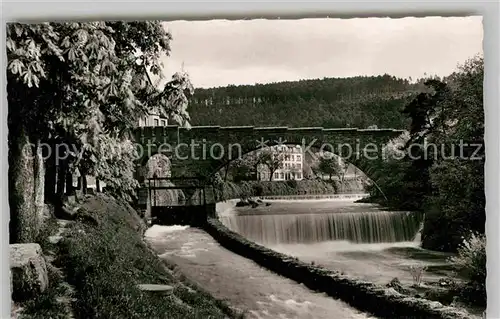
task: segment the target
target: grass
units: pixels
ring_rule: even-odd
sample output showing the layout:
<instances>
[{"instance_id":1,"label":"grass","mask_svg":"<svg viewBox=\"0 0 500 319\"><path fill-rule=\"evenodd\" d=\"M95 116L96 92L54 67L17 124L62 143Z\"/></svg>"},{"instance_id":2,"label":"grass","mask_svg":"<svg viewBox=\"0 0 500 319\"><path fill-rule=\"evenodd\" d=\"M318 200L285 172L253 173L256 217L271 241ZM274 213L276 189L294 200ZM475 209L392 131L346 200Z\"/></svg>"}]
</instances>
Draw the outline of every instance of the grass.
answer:
<instances>
[{"instance_id":1,"label":"grass","mask_svg":"<svg viewBox=\"0 0 500 319\"><path fill-rule=\"evenodd\" d=\"M58 301L58 297L65 295L65 286L63 285L64 281L62 274L54 268L47 261L47 268L49 284L48 288L42 293L36 296L36 297L21 304L22 310L22 318L27 319L45 319L49 318L54 319L67 319L69 315L66 308ZM56 233L59 227L55 219L51 218L45 222L43 229L41 229L35 241L40 244L45 255L57 255L57 246L51 243L48 239L48 237Z\"/></svg>"},{"instance_id":2,"label":"grass","mask_svg":"<svg viewBox=\"0 0 500 319\"><path fill-rule=\"evenodd\" d=\"M181 282L144 243L139 232L138 219L132 209L111 198L100 196L88 199L83 206L80 220L72 225L68 236L61 243L61 260L69 281L76 289L76 302L74 306L77 317L86 318L202 318L232 318L241 316L229 308L223 301L217 299L195 287ZM166 284L174 287L173 293L169 295L151 294L138 289L137 284Z\"/></svg>"},{"instance_id":3,"label":"grass","mask_svg":"<svg viewBox=\"0 0 500 319\"><path fill-rule=\"evenodd\" d=\"M67 319L68 317L66 312L62 309L61 304L57 302L57 298L60 294L60 287L59 285L62 281L61 277L55 272L49 270L49 278L50 286L45 292L37 296L37 297L22 304L22 318L29 319L45 319L49 318L56 319Z\"/></svg>"}]
</instances>

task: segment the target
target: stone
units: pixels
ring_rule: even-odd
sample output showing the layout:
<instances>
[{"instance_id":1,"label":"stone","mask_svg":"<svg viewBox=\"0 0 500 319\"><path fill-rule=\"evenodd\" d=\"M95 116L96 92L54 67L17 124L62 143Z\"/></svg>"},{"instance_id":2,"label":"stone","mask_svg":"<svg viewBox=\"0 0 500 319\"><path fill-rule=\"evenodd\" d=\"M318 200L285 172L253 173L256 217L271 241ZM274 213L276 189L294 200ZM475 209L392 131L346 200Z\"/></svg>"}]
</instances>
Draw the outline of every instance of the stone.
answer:
<instances>
[{"instance_id":1,"label":"stone","mask_svg":"<svg viewBox=\"0 0 500 319\"><path fill-rule=\"evenodd\" d=\"M158 293L169 293L173 291L174 287L173 287L169 285L153 284L139 284L138 287L140 290L149 292Z\"/></svg>"},{"instance_id":2,"label":"stone","mask_svg":"<svg viewBox=\"0 0 500 319\"><path fill-rule=\"evenodd\" d=\"M74 205L76 202L76 196L74 195L70 195L66 197L66 202L71 205Z\"/></svg>"},{"instance_id":3,"label":"stone","mask_svg":"<svg viewBox=\"0 0 500 319\"><path fill-rule=\"evenodd\" d=\"M236 203L236 207L242 207L247 206L249 205L248 201L244 200L242 200Z\"/></svg>"},{"instance_id":4,"label":"stone","mask_svg":"<svg viewBox=\"0 0 500 319\"><path fill-rule=\"evenodd\" d=\"M10 244L10 266L12 281L12 297L14 301L21 301L29 299L46 290L49 284L48 279L47 266L40 245L36 243L29 243L25 244Z\"/></svg>"},{"instance_id":5,"label":"stone","mask_svg":"<svg viewBox=\"0 0 500 319\"><path fill-rule=\"evenodd\" d=\"M55 244L59 243L62 238L62 236L60 235L52 235L54 236L49 236L48 239L51 244Z\"/></svg>"}]
</instances>

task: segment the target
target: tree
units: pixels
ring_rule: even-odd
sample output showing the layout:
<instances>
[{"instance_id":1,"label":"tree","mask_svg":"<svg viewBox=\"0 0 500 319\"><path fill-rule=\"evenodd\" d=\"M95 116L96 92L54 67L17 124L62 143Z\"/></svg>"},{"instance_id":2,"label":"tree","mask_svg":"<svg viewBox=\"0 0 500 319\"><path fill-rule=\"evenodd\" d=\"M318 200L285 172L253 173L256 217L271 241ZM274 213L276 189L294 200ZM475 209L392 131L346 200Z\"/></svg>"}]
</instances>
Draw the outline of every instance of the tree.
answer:
<instances>
[{"instance_id":1,"label":"tree","mask_svg":"<svg viewBox=\"0 0 500 319\"><path fill-rule=\"evenodd\" d=\"M259 158L255 152L251 152L242 157L235 160L231 162L232 177L235 182L254 179L255 175L257 172L257 168L259 164Z\"/></svg>"},{"instance_id":2,"label":"tree","mask_svg":"<svg viewBox=\"0 0 500 319\"><path fill-rule=\"evenodd\" d=\"M271 149L267 149L260 151L258 154L257 160L259 164L261 164L265 165L268 169L269 173L269 181L272 181L272 177L274 173L277 170L283 168L284 156L284 154L280 152L275 151Z\"/></svg>"},{"instance_id":3,"label":"tree","mask_svg":"<svg viewBox=\"0 0 500 319\"><path fill-rule=\"evenodd\" d=\"M340 177L341 176L342 168L339 162L338 158L332 155L333 156L322 156L319 158L319 162L317 166L317 172L322 173L320 174L329 176L329 180L332 180L332 176L336 176Z\"/></svg>"},{"instance_id":4,"label":"tree","mask_svg":"<svg viewBox=\"0 0 500 319\"><path fill-rule=\"evenodd\" d=\"M484 69L482 57L475 57L458 68L457 72L446 78L423 81L424 88L410 102L404 110L410 119L409 132L389 143L384 149L385 160L370 161L370 168L367 172L376 183L369 190L374 199L380 199L379 193L386 194L384 204L399 209L426 212L422 237L423 248L445 251L455 251L464 237L471 231L483 234L485 222L484 169L484 138L483 79ZM470 149L465 149L461 143L478 145ZM477 147L478 152L470 157Z\"/></svg>"},{"instance_id":5,"label":"tree","mask_svg":"<svg viewBox=\"0 0 500 319\"><path fill-rule=\"evenodd\" d=\"M450 94L440 110L443 120L436 121L442 127L436 127L430 141L438 145L448 145L444 153L440 150L433 165L430 169L431 183L434 192L427 199L427 216L422 237L424 247L448 251L455 251L462 241L462 236L466 236L470 231L484 234L485 228L484 162L484 133L483 84L484 66L482 57L477 57L468 61L460 67L458 71L449 78ZM473 158L469 157L476 147L470 150L456 149L461 142L480 146Z\"/></svg>"},{"instance_id":6,"label":"tree","mask_svg":"<svg viewBox=\"0 0 500 319\"><path fill-rule=\"evenodd\" d=\"M187 113L187 98L194 91L185 74L177 74L161 93L148 82L148 71L154 74L161 74L160 55L169 53L171 36L166 32L158 21L143 22L91 22L24 24L17 23L9 24L7 30L8 83L9 121L9 180L11 216L11 241L30 242L36 234L39 213L34 205L36 188L43 187L43 182L33 180L45 163L39 161L38 165L33 165L32 154L39 154L41 141L48 142L54 148L58 145L66 145L64 152L54 159L57 165L59 180L59 194L66 178L81 164L82 171L93 170L100 180L120 188L126 193L132 193L135 186L133 181L131 159L135 157L135 147L120 147L112 159L103 157L109 147L130 143L129 130L136 124L138 119L156 107L164 114L184 124L190 119Z\"/></svg>"}]
</instances>

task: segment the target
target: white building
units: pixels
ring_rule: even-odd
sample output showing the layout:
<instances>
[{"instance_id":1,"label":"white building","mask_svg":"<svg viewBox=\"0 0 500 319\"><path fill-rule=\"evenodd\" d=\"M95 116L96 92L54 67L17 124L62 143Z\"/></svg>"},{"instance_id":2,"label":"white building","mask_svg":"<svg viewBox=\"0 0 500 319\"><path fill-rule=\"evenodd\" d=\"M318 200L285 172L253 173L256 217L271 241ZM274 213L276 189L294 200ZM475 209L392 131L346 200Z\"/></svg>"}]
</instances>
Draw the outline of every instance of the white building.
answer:
<instances>
[{"instance_id":1,"label":"white building","mask_svg":"<svg viewBox=\"0 0 500 319\"><path fill-rule=\"evenodd\" d=\"M148 115L143 118L139 119L138 127L151 126L167 126L168 122L167 118L160 116L159 110L155 109ZM163 90L164 83L165 79L163 79L157 75L153 74L147 67L146 72L150 84L158 90Z\"/></svg>"},{"instance_id":2,"label":"white building","mask_svg":"<svg viewBox=\"0 0 500 319\"><path fill-rule=\"evenodd\" d=\"M168 121L166 117L159 116L159 112L155 112L153 111L147 116L139 120L138 126L140 127L149 126L166 126L168 125Z\"/></svg>"},{"instance_id":3,"label":"white building","mask_svg":"<svg viewBox=\"0 0 500 319\"><path fill-rule=\"evenodd\" d=\"M297 180L303 180L303 168L304 158L302 149L299 145L293 146L282 145L280 146L275 146L270 148L275 156L280 156L282 159L282 167L277 169L273 174L272 181ZM259 180L270 180L269 176L270 172L268 167L264 164L259 164L257 168L257 176Z\"/></svg>"}]
</instances>

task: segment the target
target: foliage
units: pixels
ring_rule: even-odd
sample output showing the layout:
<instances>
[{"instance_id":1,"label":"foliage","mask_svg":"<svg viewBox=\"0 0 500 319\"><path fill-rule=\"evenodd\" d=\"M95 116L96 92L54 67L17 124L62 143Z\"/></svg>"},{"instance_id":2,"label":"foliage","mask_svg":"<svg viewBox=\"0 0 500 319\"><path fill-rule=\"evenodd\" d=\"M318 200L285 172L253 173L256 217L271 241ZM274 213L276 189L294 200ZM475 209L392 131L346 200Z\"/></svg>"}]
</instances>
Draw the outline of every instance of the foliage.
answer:
<instances>
[{"instance_id":1,"label":"foliage","mask_svg":"<svg viewBox=\"0 0 500 319\"><path fill-rule=\"evenodd\" d=\"M169 54L171 35L166 32L159 21L135 22L72 22L31 24L12 23L7 25L7 86L9 110L9 149L15 149L39 141L66 146L70 154L59 154L60 168L59 178L64 179L65 170L70 174L77 168L84 174L94 174L111 188L115 194L130 199L136 186L132 178L132 162L135 158L130 141L130 129L135 126L140 118L153 111L169 117L183 125L188 125L187 103L194 90L186 73L176 73L163 90L159 90L150 83L150 74L162 76L160 56ZM24 222L26 216L36 216L33 206L21 192L32 192L29 176L36 175L34 171L23 172L13 163L24 163L23 158L26 154L11 152L9 159L9 181L11 185L26 185L14 189L10 200L13 226L18 219ZM52 148L52 157L56 156ZM24 239L30 236L20 235Z\"/></svg>"},{"instance_id":2,"label":"foliage","mask_svg":"<svg viewBox=\"0 0 500 319\"><path fill-rule=\"evenodd\" d=\"M321 174L328 175L331 181L333 175L334 176L338 176L340 178L341 175L344 170L337 157L333 156L322 156L319 158L319 162L316 168L314 169L313 170Z\"/></svg>"},{"instance_id":3,"label":"foliage","mask_svg":"<svg viewBox=\"0 0 500 319\"><path fill-rule=\"evenodd\" d=\"M135 169L134 161L138 158L137 151L134 144L130 140L125 139L114 138L102 135L100 139L98 156L92 157L96 159L94 165L94 169L93 174L98 178L106 183L106 188L107 192L113 195L129 201L131 200L130 194L134 194L135 190L139 185L134 175Z\"/></svg>"},{"instance_id":4,"label":"foliage","mask_svg":"<svg viewBox=\"0 0 500 319\"><path fill-rule=\"evenodd\" d=\"M233 86L205 89L197 88L191 106L192 122L198 125L219 125L223 126L242 125L306 127L312 126L335 127L357 127L402 128L406 126L408 120L399 112L407 102L411 94L422 90L424 79L420 80L415 83L411 83L407 80L394 77L386 74L381 76L360 76L348 78L330 78L263 84Z\"/></svg>"},{"instance_id":5,"label":"foliage","mask_svg":"<svg viewBox=\"0 0 500 319\"><path fill-rule=\"evenodd\" d=\"M412 276L413 282L414 285L418 287L420 286L422 281L422 277L427 268L426 266L420 265L411 265L409 268L409 270Z\"/></svg>"},{"instance_id":6,"label":"foliage","mask_svg":"<svg viewBox=\"0 0 500 319\"><path fill-rule=\"evenodd\" d=\"M328 182L320 180L290 180L288 181L242 181L237 183L233 182L225 182L217 191L216 195L218 200L223 200L241 198L245 198L253 196L270 196L303 195L312 195L335 194L337 187Z\"/></svg>"},{"instance_id":7,"label":"foliage","mask_svg":"<svg viewBox=\"0 0 500 319\"><path fill-rule=\"evenodd\" d=\"M71 316L66 306L65 308L58 299L62 295L66 293L66 286L63 285L63 279L60 273L51 267L48 267L49 286L46 291L38 295L34 298L22 304L22 318L31 319L44 319L48 318L59 319L65 319Z\"/></svg>"},{"instance_id":8,"label":"foliage","mask_svg":"<svg viewBox=\"0 0 500 319\"><path fill-rule=\"evenodd\" d=\"M256 152L252 152L245 155L244 157L236 159L228 163L225 174L225 180L227 180L228 174L230 171L234 181L250 180L255 178L257 167L260 163L260 158L258 157Z\"/></svg>"},{"instance_id":9,"label":"foliage","mask_svg":"<svg viewBox=\"0 0 500 319\"><path fill-rule=\"evenodd\" d=\"M424 248L446 251L455 251L461 242L463 236L472 230L483 234L485 221L484 170L484 118L482 85L484 68L482 56L467 61L454 73L444 80L433 79L426 82L427 89L416 95L404 109L410 120L408 133L387 145L385 150L386 160L371 161L370 170L366 172L376 182L370 186L371 199L394 208L423 211L426 215L422 237L422 244ZM467 144L474 146L467 149ZM385 197L381 196L382 191Z\"/></svg>"},{"instance_id":10,"label":"foliage","mask_svg":"<svg viewBox=\"0 0 500 319\"><path fill-rule=\"evenodd\" d=\"M478 303L484 305L486 300L486 278L487 274L486 269L486 235L470 232L468 236L464 238L458 249L458 253L456 256L450 257L450 261L459 272L463 276L468 280L466 284L461 286L458 290L461 292L463 298L474 303Z\"/></svg>"},{"instance_id":11,"label":"foliage","mask_svg":"<svg viewBox=\"0 0 500 319\"><path fill-rule=\"evenodd\" d=\"M273 174L277 170L283 168L284 156L285 156L282 152L277 153L270 149L265 149L260 151L259 150L257 157L257 164L261 164L266 166L269 172L269 179L271 182Z\"/></svg>"}]
</instances>

